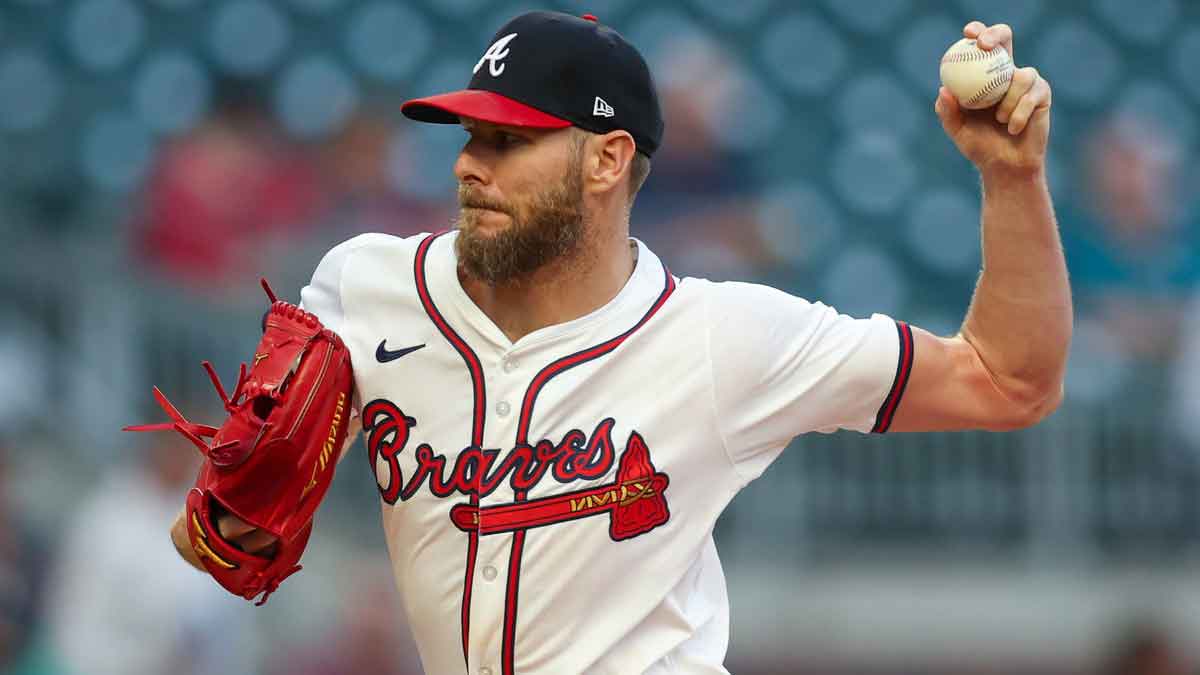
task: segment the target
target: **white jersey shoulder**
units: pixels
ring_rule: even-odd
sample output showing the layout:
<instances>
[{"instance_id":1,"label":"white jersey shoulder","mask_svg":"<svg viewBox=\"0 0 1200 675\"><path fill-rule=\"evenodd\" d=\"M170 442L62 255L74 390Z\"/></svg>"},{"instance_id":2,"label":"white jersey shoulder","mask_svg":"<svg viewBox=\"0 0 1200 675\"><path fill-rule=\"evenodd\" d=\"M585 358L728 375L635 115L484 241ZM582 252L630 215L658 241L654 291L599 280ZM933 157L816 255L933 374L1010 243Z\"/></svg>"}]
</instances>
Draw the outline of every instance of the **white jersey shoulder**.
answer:
<instances>
[{"instance_id":1,"label":"white jersey shoulder","mask_svg":"<svg viewBox=\"0 0 1200 675\"><path fill-rule=\"evenodd\" d=\"M316 315L326 327L338 332L344 313L342 294L342 285L344 274L351 260L361 252L396 256L401 258L411 255L420 241L426 234L402 237L379 233L364 233L339 244L330 250L317 265L311 281L301 292L301 306Z\"/></svg>"},{"instance_id":2,"label":"white jersey shoulder","mask_svg":"<svg viewBox=\"0 0 1200 675\"><path fill-rule=\"evenodd\" d=\"M302 294L305 304L339 332L351 351L368 461L377 483L392 566L427 673L721 673L729 633L724 577L711 535L716 519L736 493L767 466L795 435L814 430L884 431L911 366L911 335L905 343L905 327L882 316L860 320L764 286L678 278L640 241L634 274L614 299L589 314L511 341L475 306L458 281L453 233L403 238L368 235L342 244L327 255Z\"/></svg>"}]
</instances>

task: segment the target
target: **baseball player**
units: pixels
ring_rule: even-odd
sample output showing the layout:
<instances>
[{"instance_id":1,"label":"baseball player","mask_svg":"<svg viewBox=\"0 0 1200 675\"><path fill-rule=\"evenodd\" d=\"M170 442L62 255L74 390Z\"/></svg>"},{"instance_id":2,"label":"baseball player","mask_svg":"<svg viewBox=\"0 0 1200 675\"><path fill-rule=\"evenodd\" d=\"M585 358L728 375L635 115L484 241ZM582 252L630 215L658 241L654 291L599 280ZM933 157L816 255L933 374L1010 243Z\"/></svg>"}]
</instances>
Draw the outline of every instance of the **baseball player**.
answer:
<instances>
[{"instance_id":1,"label":"baseball player","mask_svg":"<svg viewBox=\"0 0 1200 675\"><path fill-rule=\"evenodd\" d=\"M461 213L455 230L403 238L365 233L330 250L301 294L303 307L343 341L353 363L353 412L364 433L368 464L377 479L384 528L395 577L427 673L480 675L545 674L724 673L729 615L724 577L711 534L716 519L738 491L764 471L798 433L847 429L863 432L1020 428L1036 423L1059 405L1072 318L1070 290L1044 173L1052 90L1033 68L1020 68L1005 99L991 111L966 111L943 89L934 105L946 133L983 176L983 271L960 333L942 338L880 314L862 320L765 286L676 277L648 247L630 235L630 210L665 130L650 72L637 49L595 18L533 11L502 26L476 65L468 89L406 102L402 113L422 122L460 124L469 136L454 166ZM270 556L275 537L231 514L218 515L220 538L244 551ZM1010 27L970 22L963 32L986 50L1013 47ZM195 545L181 519L173 532L184 555L197 563ZM214 540L201 541L206 558Z\"/></svg>"}]
</instances>

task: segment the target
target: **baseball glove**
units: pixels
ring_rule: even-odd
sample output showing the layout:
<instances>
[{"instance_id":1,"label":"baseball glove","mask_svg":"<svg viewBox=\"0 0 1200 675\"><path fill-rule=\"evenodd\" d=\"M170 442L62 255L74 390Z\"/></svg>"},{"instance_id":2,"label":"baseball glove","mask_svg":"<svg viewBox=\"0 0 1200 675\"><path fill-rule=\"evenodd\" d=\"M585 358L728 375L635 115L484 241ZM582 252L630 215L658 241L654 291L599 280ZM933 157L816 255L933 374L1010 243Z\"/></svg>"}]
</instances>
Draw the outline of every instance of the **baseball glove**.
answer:
<instances>
[{"instance_id":1,"label":"baseball glove","mask_svg":"<svg viewBox=\"0 0 1200 675\"><path fill-rule=\"evenodd\" d=\"M251 601L261 593L260 606L284 579L302 568L298 563L310 536L314 513L326 494L347 433L352 385L350 353L336 334L322 326L317 317L291 304L278 300L265 280L261 282L272 304L263 321L263 335L249 370L243 362L232 396L228 396L210 362L202 363L229 414L220 428L189 422L155 386L154 396L173 422L125 427L127 431L176 430L194 444L206 458L187 497L185 514L190 544L207 571L226 589ZM247 553L219 536L217 520L227 512L278 540L264 556Z\"/></svg>"}]
</instances>

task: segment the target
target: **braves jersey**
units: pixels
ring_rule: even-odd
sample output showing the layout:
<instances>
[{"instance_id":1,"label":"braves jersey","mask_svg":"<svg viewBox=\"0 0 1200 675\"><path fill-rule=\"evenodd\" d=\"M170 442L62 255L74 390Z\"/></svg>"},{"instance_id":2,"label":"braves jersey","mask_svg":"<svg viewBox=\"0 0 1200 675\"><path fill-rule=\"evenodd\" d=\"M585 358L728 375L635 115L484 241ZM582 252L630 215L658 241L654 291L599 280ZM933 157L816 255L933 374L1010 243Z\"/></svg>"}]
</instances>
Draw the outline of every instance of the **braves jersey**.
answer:
<instances>
[{"instance_id":1,"label":"braves jersey","mask_svg":"<svg viewBox=\"0 0 1200 675\"><path fill-rule=\"evenodd\" d=\"M712 537L714 522L737 492L766 468L795 435L811 431L885 431L903 393L912 362L912 335L907 326L880 315L858 320L765 286L676 277L639 241L635 270L616 298L585 316L511 340L472 302L458 281L453 232L404 238L368 233L340 245L325 256L302 295L303 305L343 338L353 357L356 397L370 467L376 477L391 564L426 672L481 675L544 674L723 673L729 619L724 577Z\"/></svg>"}]
</instances>

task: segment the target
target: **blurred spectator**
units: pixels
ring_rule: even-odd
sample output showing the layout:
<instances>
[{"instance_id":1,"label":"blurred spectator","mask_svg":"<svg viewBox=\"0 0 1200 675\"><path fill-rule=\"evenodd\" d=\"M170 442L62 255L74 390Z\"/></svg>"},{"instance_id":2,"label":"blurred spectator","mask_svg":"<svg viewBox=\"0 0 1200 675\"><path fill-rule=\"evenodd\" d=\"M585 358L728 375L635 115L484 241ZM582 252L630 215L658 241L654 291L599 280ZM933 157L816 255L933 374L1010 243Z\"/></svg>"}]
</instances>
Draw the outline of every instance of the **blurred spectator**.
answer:
<instances>
[{"instance_id":1,"label":"blurred spectator","mask_svg":"<svg viewBox=\"0 0 1200 675\"><path fill-rule=\"evenodd\" d=\"M1197 256L1197 228L1181 188L1181 169L1184 152L1170 131L1130 116L1119 116L1104 123L1082 145L1082 190L1076 205L1059 208L1063 236L1079 317L1099 321L1123 352L1138 359L1159 362L1169 361L1176 351L1181 305L1200 278L1200 260Z\"/></svg>"},{"instance_id":2,"label":"blurred spectator","mask_svg":"<svg viewBox=\"0 0 1200 675\"><path fill-rule=\"evenodd\" d=\"M14 511L7 488L8 474L6 468L9 449L0 438L0 672L8 672L24 656L36 629L40 624L47 556L42 543L35 537L34 533L20 518L19 512Z\"/></svg>"},{"instance_id":3,"label":"blurred spectator","mask_svg":"<svg viewBox=\"0 0 1200 675\"><path fill-rule=\"evenodd\" d=\"M403 144L395 142L395 128L379 115L361 111L323 146L317 158L329 196L328 210L321 216L327 230L335 230L344 238L367 232L381 232L403 236L445 228L451 220L453 201L448 199L438 205L406 196L396 189L396 182L404 180L405 175L419 168L422 159L408 157L402 152Z\"/></svg>"},{"instance_id":4,"label":"blurred spectator","mask_svg":"<svg viewBox=\"0 0 1200 675\"><path fill-rule=\"evenodd\" d=\"M1115 650L1103 671L1104 675L1190 675L1195 672L1187 662L1186 656L1177 648L1168 632L1150 621L1133 625L1118 639Z\"/></svg>"},{"instance_id":5,"label":"blurred spectator","mask_svg":"<svg viewBox=\"0 0 1200 675\"><path fill-rule=\"evenodd\" d=\"M138 253L152 268L200 290L221 290L221 284L236 284L240 294L244 276L257 273L255 238L287 232L297 233L313 223L325 199L317 169L298 147L286 140L260 99L258 89L266 84L228 80L219 88L214 116L187 135L166 145L149 175L136 229Z\"/></svg>"},{"instance_id":6,"label":"blurred spectator","mask_svg":"<svg viewBox=\"0 0 1200 675\"><path fill-rule=\"evenodd\" d=\"M344 578L353 580L353 584L347 584L339 606L340 615L328 632L298 648L277 650L277 662L267 667L270 675L341 675L346 674L421 675L420 660L410 630L404 621L391 571L385 561L364 559L349 563Z\"/></svg>"},{"instance_id":7,"label":"blurred spectator","mask_svg":"<svg viewBox=\"0 0 1200 675\"><path fill-rule=\"evenodd\" d=\"M301 287L308 282L312 271L311 266L295 264L297 260L317 260L334 244L365 232L379 232L401 236L447 229L450 225L456 204L451 195L435 203L400 189L413 173L420 170L421 159L411 156L412 144L405 143L392 124L377 111L364 108L350 118L338 131L309 149L307 155L317 173L322 194L320 205L310 213L308 226L272 230L253 242L251 253L255 261L254 273L266 275L277 289Z\"/></svg>"},{"instance_id":8,"label":"blurred spectator","mask_svg":"<svg viewBox=\"0 0 1200 675\"><path fill-rule=\"evenodd\" d=\"M769 262L768 245L759 238L756 220L758 194L753 191L745 165L719 142L723 120L730 107L738 105L741 80L733 59L717 44L696 34L682 37L665 37L667 44L657 51L664 56L652 68L656 74L667 132L664 143L653 159L651 174L634 208L630 233L646 241L678 272L685 274L703 273L720 278L753 276L755 268Z\"/></svg>"},{"instance_id":9,"label":"blurred spectator","mask_svg":"<svg viewBox=\"0 0 1200 675\"><path fill-rule=\"evenodd\" d=\"M49 612L51 640L66 675L192 675L254 672L249 654L255 640L249 605L219 588L210 578L182 562L170 541L167 531L183 502L199 462L195 451L175 443L146 451L143 464L117 466L96 485L95 492L83 499L63 535L60 563L54 571Z\"/></svg>"}]
</instances>

